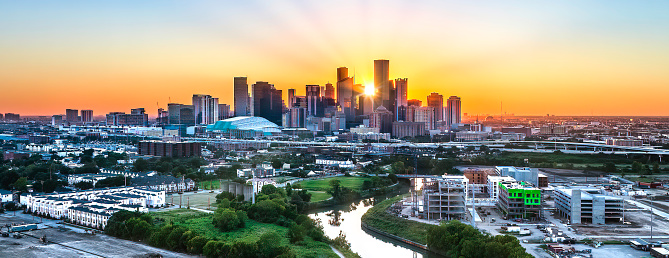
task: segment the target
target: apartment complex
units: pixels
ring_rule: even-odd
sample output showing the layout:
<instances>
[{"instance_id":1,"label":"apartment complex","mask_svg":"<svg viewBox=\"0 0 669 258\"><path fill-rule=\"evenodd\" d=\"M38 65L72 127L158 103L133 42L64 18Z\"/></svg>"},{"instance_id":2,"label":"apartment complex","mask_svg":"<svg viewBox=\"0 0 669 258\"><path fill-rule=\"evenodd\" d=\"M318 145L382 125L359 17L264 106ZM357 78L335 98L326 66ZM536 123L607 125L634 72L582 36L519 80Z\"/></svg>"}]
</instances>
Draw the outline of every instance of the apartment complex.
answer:
<instances>
[{"instance_id":1,"label":"apartment complex","mask_svg":"<svg viewBox=\"0 0 669 258\"><path fill-rule=\"evenodd\" d=\"M138 143L139 154L142 155L158 156L175 157L184 157L201 156L201 143L195 142L183 142L161 141L142 141Z\"/></svg>"},{"instance_id":2,"label":"apartment complex","mask_svg":"<svg viewBox=\"0 0 669 258\"><path fill-rule=\"evenodd\" d=\"M433 179L424 183L423 188L423 214L426 219L451 220L452 219L464 219L466 214L466 203L469 181L465 176L444 176L438 179Z\"/></svg>"},{"instance_id":3,"label":"apartment complex","mask_svg":"<svg viewBox=\"0 0 669 258\"><path fill-rule=\"evenodd\" d=\"M618 222L622 219L623 209L623 200L619 197L604 195L601 190L594 188L559 188L554 191L556 209L559 214L569 219L572 224L583 224L587 223L598 224L604 224L614 222Z\"/></svg>"},{"instance_id":4,"label":"apartment complex","mask_svg":"<svg viewBox=\"0 0 669 258\"><path fill-rule=\"evenodd\" d=\"M26 207L26 211L35 214L55 219L66 219L70 223L76 224L98 229L104 229L109 218L116 212L120 210L147 212L149 207L161 207L165 205L165 192L146 188L130 187L119 187L115 188L110 188L63 193L45 194L23 194L20 198L20 203Z\"/></svg>"}]
</instances>

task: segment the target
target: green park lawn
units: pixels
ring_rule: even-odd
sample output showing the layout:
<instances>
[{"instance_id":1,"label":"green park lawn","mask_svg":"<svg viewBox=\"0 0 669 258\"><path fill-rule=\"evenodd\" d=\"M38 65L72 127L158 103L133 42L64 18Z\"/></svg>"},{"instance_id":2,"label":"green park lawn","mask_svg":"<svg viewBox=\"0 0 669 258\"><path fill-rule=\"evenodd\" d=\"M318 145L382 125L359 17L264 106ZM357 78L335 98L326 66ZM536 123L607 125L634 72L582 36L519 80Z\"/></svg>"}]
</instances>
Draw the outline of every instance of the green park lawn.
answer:
<instances>
[{"instance_id":1,"label":"green park lawn","mask_svg":"<svg viewBox=\"0 0 669 258\"><path fill-rule=\"evenodd\" d=\"M326 191L331 188L330 181L337 179L341 182L341 186L355 190L359 191L362 187L365 178L359 177L345 177L342 176L338 177L334 177L322 179L312 180L305 180L298 183L305 189L312 191Z\"/></svg>"},{"instance_id":2,"label":"green park lawn","mask_svg":"<svg viewBox=\"0 0 669 258\"><path fill-rule=\"evenodd\" d=\"M313 202L317 202L326 200L332 197L331 195L326 192L322 191L308 191L309 194L310 192L312 196L310 201Z\"/></svg>"}]
</instances>

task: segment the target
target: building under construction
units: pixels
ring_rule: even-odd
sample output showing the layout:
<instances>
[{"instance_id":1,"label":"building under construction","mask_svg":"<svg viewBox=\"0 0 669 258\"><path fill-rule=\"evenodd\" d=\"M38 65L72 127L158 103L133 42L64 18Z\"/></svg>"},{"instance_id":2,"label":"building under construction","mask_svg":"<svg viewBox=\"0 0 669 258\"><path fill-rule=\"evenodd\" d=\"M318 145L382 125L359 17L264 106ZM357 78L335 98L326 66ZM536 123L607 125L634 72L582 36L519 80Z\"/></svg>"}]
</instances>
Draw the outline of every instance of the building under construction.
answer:
<instances>
[{"instance_id":1,"label":"building under construction","mask_svg":"<svg viewBox=\"0 0 669 258\"><path fill-rule=\"evenodd\" d=\"M423 213L426 219L448 220L455 219L464 219L466 212L466 203L469 180L464 176L443 176L442 178L436 179L432 179L424 183L423 188Z\"/></svg>"}]
</instances>

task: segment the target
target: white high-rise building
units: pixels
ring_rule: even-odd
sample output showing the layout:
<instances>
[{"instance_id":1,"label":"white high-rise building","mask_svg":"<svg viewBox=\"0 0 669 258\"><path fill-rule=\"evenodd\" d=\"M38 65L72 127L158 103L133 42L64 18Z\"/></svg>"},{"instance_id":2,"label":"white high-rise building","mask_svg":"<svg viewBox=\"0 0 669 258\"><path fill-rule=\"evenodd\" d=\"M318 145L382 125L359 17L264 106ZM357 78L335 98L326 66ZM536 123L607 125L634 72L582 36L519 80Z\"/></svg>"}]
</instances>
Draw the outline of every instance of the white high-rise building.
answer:
<instances>
[{"instance_id":1,"label":"white high-rise building","mask_svg":"<svg viewBox=\"0 0 669 258\"><path fill-rule=\"evenodd\" d=\"M194 94L192 100L193 107L196 124L212 124L218 121L219 116L218 113L218 98L214 98L210 95Z\"/></svg>"}]
</instances>

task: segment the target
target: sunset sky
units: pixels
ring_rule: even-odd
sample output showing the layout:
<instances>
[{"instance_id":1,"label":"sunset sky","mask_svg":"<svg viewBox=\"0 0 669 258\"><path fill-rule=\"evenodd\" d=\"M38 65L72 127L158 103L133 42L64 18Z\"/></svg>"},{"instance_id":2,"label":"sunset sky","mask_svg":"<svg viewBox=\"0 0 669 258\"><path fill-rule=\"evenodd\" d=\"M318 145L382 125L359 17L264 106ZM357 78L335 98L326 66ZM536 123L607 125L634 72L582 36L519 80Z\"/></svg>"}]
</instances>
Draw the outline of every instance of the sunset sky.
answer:
<instances>
[{"instance_id":1,"label":"sunset sky","mask_svg":"<svg viewBox=\"0 0 669 258\"><path fill-rule=\"evenodd\" d=\"M390 59L390 78L409 78L409 97L424 100L430 92L462 97L462 111L471 114L499 114L501 101L505 112L520 115L669 115L669 1L415 1L322 1L10 1L0 0L0 113L14 112L23 115L43 115L62 114L66 108L93 109L96 116L113 111L129 112L131 108L145 107L153 117L158 107L166 107L168 101L190 104L193 93L209 94L228 104L233 104L233 76L248 76L249 82L267 81L282 89L295 88L303 95L305 85L336 82L336 67L345 66L355 72L357 84L373 82L373 59Z\"/></svg>"}]
</instances>

